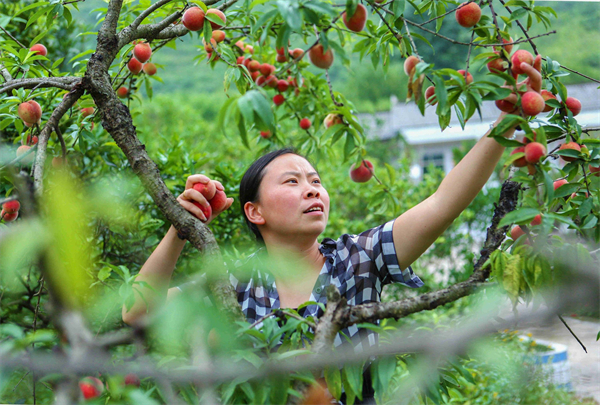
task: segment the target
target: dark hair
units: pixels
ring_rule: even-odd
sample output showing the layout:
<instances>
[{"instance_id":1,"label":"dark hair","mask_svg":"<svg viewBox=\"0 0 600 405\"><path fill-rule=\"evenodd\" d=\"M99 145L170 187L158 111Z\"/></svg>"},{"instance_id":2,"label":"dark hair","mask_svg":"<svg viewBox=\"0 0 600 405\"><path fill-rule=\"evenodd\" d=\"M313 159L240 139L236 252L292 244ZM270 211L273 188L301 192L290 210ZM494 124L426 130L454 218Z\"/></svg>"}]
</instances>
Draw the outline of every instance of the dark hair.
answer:
<instances>
[{"instance_id":1,"label":"dark hair","mask_svg":"<svg viewBox=\"0 0 600 405\"><path fill-rule=\"evenodd\" d=\"M308 159L297 152L294 148L289 147L274 151L262 156L253 163L247 170L243 176L240 184L239 193L239 200L242 213L249 228L259 242L264 242L257 225L250 222L245 213L244 207L247 202L257 202L259 198L258 193L259 187L263 179L266 166L279 156L286 154L294 154L300 156L308 161Z\"/></svg>"}]
</instances>

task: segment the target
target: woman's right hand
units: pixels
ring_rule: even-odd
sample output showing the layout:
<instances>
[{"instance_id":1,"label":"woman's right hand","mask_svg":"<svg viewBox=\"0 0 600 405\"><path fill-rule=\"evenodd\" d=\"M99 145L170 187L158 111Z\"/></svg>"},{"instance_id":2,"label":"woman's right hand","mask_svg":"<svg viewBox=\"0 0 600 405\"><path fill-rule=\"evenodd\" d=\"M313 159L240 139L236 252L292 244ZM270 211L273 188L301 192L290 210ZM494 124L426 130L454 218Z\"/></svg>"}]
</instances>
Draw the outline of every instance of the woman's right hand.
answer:
<instances>
[{"instance_id":1,"label":"woman's right hand","mask_svg":"<svg viewBox=\"0 0 600 405\"><path fill-rule=\"evenodd\" d=\"M218 190L224 193L224 188L219 181L209 179L207 176L199 174L194 174L187 178L184 192L176 198L183 207L206 224L210 223L216 216L230 207L234 200L233 198L227 198L225 204L217 210L213 210L208 200L213 198ZM205 195L193 188L195 183L203 183L206 187ZM206 208L204 209L210 208L212 212L209 218L204 215L203 211L199 206Z\"/></svg>"}]
</instances>

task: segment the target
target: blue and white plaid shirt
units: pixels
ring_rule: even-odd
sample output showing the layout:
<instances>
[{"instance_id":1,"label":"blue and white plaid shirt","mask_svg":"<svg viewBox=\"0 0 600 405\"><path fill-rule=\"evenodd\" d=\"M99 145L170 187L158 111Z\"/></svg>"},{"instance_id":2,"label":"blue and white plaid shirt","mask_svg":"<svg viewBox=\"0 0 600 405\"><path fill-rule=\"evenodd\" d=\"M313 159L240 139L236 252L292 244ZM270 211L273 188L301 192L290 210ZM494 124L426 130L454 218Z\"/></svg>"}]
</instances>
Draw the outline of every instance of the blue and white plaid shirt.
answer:
<instances>
[{"instance_id":1,"label":"blue and white plaid shirt","mask_svg":"<svg viewBox=\"0 0 600 405\"><path fill-rule=\"evenodd\" d=\"M414 274L410 266L405 269L399 267L392 235L394 219L380 226L368 230L357 235L344 234L336 241L329 238L324 239L319 249L326 259L312 291L309 301L326 304L327 300L325 289L329 284L333 284L339 289L341 296L346 298L348 305L356 305L374 302L380 302L382 289L385 284L398 283L413 288L418 288L424 285L421 279ZM229 271L230 281L237 294L237 299L248 321L253 323L262 317L280 308L280 302L273 275L267 271L261 271L260 260L254 260L250 276L246 276L243 283ZM361 352L364 347L377 346L379 336L373 331L353 325L340 331L351 339L355 352ZM312 304L300 309L299 314L305 318L312 316L317 319L324 314L320 305ZM338 346L347 341L338 332L334 341L334 347ZM260 322L256 327L261 328Z\"/></svg>"}]
</instances>

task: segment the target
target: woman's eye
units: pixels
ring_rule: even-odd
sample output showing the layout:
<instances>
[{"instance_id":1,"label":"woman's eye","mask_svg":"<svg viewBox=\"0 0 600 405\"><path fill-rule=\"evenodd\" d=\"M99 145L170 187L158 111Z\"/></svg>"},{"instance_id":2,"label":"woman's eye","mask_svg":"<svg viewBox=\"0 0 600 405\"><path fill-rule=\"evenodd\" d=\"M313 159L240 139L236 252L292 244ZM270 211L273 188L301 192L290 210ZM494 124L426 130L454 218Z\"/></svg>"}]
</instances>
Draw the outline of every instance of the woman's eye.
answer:
<instances>
[{"instance_id":1,"label":"woman's eye","mask_svg":"<svg viewBox=\"0 0 600 405\"><path fill-rule=\"evenodd\" d=\"M291 179L287 180L287 182L296 182L298 181L294 179Z\"/></svg>"},{"instance_id":2,"label":"woman's eye","mask_svg":"<svg viewBox=\"0 0 600 405\"><path fill-rule=\"evenodd\" d=\"M318 183L320 184L321 183L320 179L316 179L312 181Z\"/></svg>"}]
</instances>

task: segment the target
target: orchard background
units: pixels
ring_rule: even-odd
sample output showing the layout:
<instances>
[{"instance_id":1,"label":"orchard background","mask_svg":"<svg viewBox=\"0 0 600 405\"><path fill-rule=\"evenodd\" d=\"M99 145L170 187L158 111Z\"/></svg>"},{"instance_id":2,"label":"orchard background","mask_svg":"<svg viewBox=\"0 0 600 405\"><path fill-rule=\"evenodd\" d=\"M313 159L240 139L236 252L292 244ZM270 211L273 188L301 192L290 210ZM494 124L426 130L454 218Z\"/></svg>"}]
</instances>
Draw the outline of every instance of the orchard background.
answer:
<instances>
[{"instance_id":1,"label":"orchard background","mask_svg":"<svg viewBox=\"0 0 600 405\"><path fill-rule=\"evenodd\" d=\"M517 302L551 306L554 288L562 292L558 308L598 317L598 241L600 143L597 128L582 128L568 105L565 84L600 81L598 54L600 3L481 1L482 16L474 28L459 26L454 16L459 3L440 1L335 2L317 1L91 1L15 1L0 4L0 203L5 204L0 233L0 403L72 403L84 400L99 403L316 403L323 399L308 365L291 360L309 352L298 345L301 333L327 349L326 332L341 325L320 321L315 334L307 331L309 323L288 310L267 318L259 332L239 319L239 308L212 263L241 259L253 251L254 243L235 204L206 227L175 202L190 173L204 173L223 182L228 195L236 197L242 173L255 158L269 150L291 144L315 162L332 197L332 211L324 238L359 232L392 219L434 193L443 177L441 170L431 170L417 186L409 178L410 154L370 139L355 114L388 108L390 94L435 110L443 129L452 115L476 121L478 105L507 97L512 91L499 86L516 83L510 73L490 73L485 64L495 57L493 45L512 40L513 50L496 54L508 69L518 49L542 55L543 88L558 98L546 104L550 111L521 119L520 106L503 124L518 121L527 138L545 149L542 158L514 168L524 154L511 154L522 142L495 138L507 146L506 157L496 170L511 173L501 188L486 188L413 267L426 284L416 292L390 284L382 297L389 306L362 317L359 307L353 313L361 326L379 330L383 341L404 342L386 335L397 329L412 331L421 343L375 362L373 381L379 403L575 403L577 399L528 375L519 357L525 349L512 332L493 333L480 349L467 353L465 345L487 331L479 310L497 290ZM141 327L131 328L122 323L121 308L141 286L134 277L172 223L190 241L180 259L171 285L179 285L200 274L209 274L207 283L198 282L195 293L175 301ZM350 403L360 394L362 361L345 364L341 371L323 355L328 390L338 398L343 387ZM259 85L244 59L272 65L277 79L287 82L287 91ZM181 22L184 11L193 7L221 9L227 22L206 16L200 30L191 32ZM150 42L156 74L130 72L134 44ZM375 176L364 184L352 182L347 171L365 158L373 163ZM441 282L432 264L455 251L466 264L454 266ZM363 6L368 19L363 30L344 24L342 12L351 15ZM21 103L39 102L42 114L27 127ZM306 54L320 45L335 55L328 70L318 68L329 60ZM467 331L460 341L444 345L434 339L442 330L447 338ZM287 352L267 353L285 331ZM224 308L205 307L203 295L213 293ZM433 84L438 104L428 105L423 94ZM205 47L218 27L225 35L224 41ZM486 242L474 241L468 230L488 231ZM466 144L455 152L457 163L472 145ZM413 71L405 61L412 55L421 58ZM45 57L30 50L37 43L46 46ZM580 149L559 150L559 145L574 141ZM468 70L475 80L468 84L458 70ZM323 123L328 114L338 115L331 127ZM353 311L338 303L327 311ZM481 252L473 252L474 243L485 245ZM300 128L302 118L311 121L307 129ZM530 224L540 214L542 224ZM553 186L561 178L569 184Z\"/></svg>"}]
</instances>

